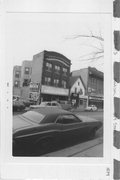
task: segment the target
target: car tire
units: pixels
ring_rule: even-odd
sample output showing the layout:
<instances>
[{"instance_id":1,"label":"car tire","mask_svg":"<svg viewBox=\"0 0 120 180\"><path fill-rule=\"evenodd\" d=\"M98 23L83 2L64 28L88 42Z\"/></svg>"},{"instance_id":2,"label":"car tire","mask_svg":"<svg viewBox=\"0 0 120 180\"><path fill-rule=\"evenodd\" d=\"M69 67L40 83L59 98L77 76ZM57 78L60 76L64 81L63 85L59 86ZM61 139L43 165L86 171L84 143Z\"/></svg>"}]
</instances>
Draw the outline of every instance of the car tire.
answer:
<instances>
[{"instance_id":1,"label":"car tire","mask_svg":"<svg viewBox=\"0 0 120 180\"><path fill-rule=\"evenodd\" d=\"M39 141L41 142L37 142L35 146L35 155L39 155L44 154L48 152L49 152L49 151L52 147L53 146L52 141L53 141L52 137L48 137L50 138L45 138L41 140Z\"/></svg>"}]
</instances>

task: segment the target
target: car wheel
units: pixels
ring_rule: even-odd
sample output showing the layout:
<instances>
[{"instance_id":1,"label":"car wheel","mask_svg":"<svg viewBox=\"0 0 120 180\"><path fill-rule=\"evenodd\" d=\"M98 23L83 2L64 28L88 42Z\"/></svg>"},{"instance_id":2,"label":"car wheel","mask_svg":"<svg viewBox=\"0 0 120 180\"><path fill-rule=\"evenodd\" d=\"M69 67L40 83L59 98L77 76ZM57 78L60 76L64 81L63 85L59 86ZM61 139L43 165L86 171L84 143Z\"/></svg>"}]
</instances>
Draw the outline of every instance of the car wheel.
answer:
<instances>
[{"instance_id":1,"label":"car wheel","mask_svg":"<svg viewBox=\"0 0 120 180\"><path fill-rule=\"evenodd\" d=\"M36 155L39 155L44 154L50 151L50 150L53 146L53 141L52 137L48 137L50 138L45 138L41 140L38 142L37 143L35 146L35 151Z\"/></svg>"}]
</instances>

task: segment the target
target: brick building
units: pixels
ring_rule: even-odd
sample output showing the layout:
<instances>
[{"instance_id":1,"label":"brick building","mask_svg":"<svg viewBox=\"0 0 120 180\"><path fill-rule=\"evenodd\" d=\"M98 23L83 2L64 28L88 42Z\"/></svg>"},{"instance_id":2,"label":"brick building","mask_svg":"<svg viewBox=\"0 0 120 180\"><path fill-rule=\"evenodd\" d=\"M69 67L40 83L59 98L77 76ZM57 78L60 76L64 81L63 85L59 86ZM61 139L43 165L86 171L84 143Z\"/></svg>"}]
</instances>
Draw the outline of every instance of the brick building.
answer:
<instances>
[{"instance_id":1,"label":"brick building","mask_svg":"<svg viewBox=\"0 0 120 180\"><path fill-rule=\"evenodd\" d=\"M24 60L26 61L23 61L21 66L14 66L13 71L13 95L16 95L22 97L20 98L28 99L29 97L29 87L31 79L32 67L32 61Z\"/></svg>"},{"instance_id":2,"label":"brick building","mask_svg":"<svg viewBox=\"0 0 120 180\"><path fill-rule=\"evenodd\" d=\"M86 101L86 105L94 104L95 105L99 108L103 108L104 96L104 79L103 74L102 72L97 70L97 69L92 67L88 67L88 68L81 69L76 71L74 71L70 74L74 77L75 76L81 76L82 79L85 86L85 93L86 97L87 97L85 101Z\"/></svg>"},{"instance_id":3,"label":"brick building","mask_svg":"<svg viewBox=\"0 0 120 180\"><path fill-rule=\"evenodd\" d=\"M30 95L40 96L39 97L39 101L40 101L61 100L66 101L68 100L69 92L69 81L70 73L71 61L63 55L59 53L51 51L44 51L40 53L33 56L32 67L31 84L30 88L31 92Z\"/></svg>"},{"instance_id":4,"label":"brick building","mask_svg":"<svg viewBox=\"0 0 120 180\"><path fill-rule=\"evenodd\" d=\"M14 66L13 71L13 95L15 95L20 96L21 94L20 88L21 76L21 66Z\"/></svg>"}]
</instances>

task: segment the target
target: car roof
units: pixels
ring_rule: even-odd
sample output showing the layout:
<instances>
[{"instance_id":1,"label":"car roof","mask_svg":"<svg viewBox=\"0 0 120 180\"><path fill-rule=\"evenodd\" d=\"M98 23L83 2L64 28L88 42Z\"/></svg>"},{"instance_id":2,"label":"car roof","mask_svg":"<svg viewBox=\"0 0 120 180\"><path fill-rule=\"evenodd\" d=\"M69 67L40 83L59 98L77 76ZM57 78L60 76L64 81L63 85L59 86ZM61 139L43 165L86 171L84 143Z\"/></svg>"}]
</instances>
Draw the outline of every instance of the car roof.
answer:
<instances>
[{"instance_id":1,"label":"car roof","mask_svg":"<svg viewBox=\"0 0 120 180\"><path fill-rule=\"evenodd\" d=\"M40 107L39 109L35 109L34 111L41 114L46 115L50 115L55 114L53 115L62 114L73 114L68 111L61 109L60 109L56 107L57 108L53 107L55 108L51 107Z\"/></svg>"},{"instance_id":2,"label":"car roof","mask_svg":"<svg viewBox=\"0 0 120 180\"><path fill-rule=\"evenodd\" d=\"M39 124L47 123L51 122L51 123L55 121L56 117L63 114L73 114L68 111L62 110L56 107L57 108L49 107L40 107L39 109L35 109L30 111L28 111L20 116L22 116L22 117L26 118L26 119L34 122L38 124L41 123ZM39 120L40 119L42 120Z\"/></svg>"}]
</instances>

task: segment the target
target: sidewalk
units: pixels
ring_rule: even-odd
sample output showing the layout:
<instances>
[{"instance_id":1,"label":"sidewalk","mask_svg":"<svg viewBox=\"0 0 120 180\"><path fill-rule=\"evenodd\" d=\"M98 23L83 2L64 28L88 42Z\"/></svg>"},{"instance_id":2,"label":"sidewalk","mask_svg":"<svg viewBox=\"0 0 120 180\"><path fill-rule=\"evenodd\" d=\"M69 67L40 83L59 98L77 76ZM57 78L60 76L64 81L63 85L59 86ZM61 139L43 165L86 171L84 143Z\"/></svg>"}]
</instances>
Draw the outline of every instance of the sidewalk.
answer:
<instances>
[{"instance_id":1,"label":"sidewalk","mask_svg":"<svg viewBox=\"0 0 120 180\"><path fill-rule=\"evenodd\" d=\"M102 138L97 138L93 140L92 140L82 143L75 145L71 147L65 148L64 149L49 153L44 155L46 157L102 157L103 155L103 142Z\"/></svg>"},{"instance_id":2,"label":"sidewalk","mask_svg":"<svg viewBox=\"0 0 120 180\"><path fill-rule=\"evenodd\" d=\"M73 108L69 111L74 112L88 112L90 111L85 111L84 108L78 108L80 107L76 108ZM103 112L103 109L97 109L99 110L95 111L96 112Z\"/></svg>"},{"instance_id":3,"label":"sidewalk","mask_svg":"<svg viewBox=\"0 0 120 180\"><path fill-rule=\"evenodd\" d=\"M77 153L79 154L74 155L74 157L103 157L103 144L98 144L100 145L97 145L83 152Z\"/></svg>"}]
</instances>

